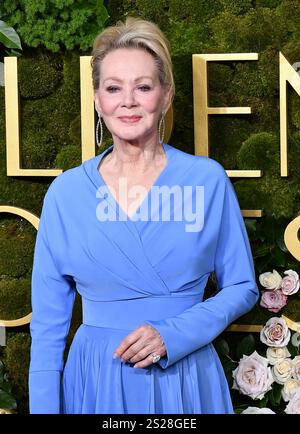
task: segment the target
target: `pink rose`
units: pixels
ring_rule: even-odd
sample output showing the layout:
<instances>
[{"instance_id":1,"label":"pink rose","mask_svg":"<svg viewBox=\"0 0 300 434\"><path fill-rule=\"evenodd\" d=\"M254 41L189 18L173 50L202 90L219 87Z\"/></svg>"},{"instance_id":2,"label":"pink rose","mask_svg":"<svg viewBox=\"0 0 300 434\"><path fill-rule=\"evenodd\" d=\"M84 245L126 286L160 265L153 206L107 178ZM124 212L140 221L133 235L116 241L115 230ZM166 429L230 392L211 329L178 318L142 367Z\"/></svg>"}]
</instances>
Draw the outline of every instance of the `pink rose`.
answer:
<instances>
[{"instance_id":1,"label":"pink rose","mask_svg":"<svg viewBox=\"0 0 300 434\"><path fill-rule=\"evenodd\" d=\"M284 294L288 296L289 295L295 294L299 289L300 284L299 283L299 277L298 273L292 270L288 270L283 273L287 275L282 280L281 285L281 289Z\"/></svg>"},{"instance_id":2,"label":"pink rose","mask_svg":"<svg viewBox=\"0 0 300 434\"><path fill-rule=\"evenodd\" d=\"M285 412L288 414L300 414L300 391L297 391L293 396L290 401L288 405L286 407Z\"/></svg>"},{"instance_id":3,"label":"pink rose","mask_svg":"<svg viewBox=\"0 0 300 434\"><path fill-rule=\"evenodd\" d=\"M293 368L293 373L292 377L297 380L300 381L300 356L295 356L293 360L294 370Z\"/></svg>"},{"instance_id":4,"label":"pink rose","mask_svg":"<svg viewBox=\"0 0 300 434\"><path fill-rule=\"evenodd\" d=\"M270 367L268 367L268 360L260 355L255 351L249 356L243 355L243 357L240 361L238 367L232 372L234 381L232 388L239 390L239 392L252 398L253 399L262 399L267 391L272 389L271 385L274 381Z\"/></svg>"},{"instance_id":5,"label":"pink rose","mask_svg":"<svg viewBox=\"0 0 300 434\"><path fill-rule=\"evenodd\" d=\"M285 347L288 343L291 337L291 333L285 321L281 318L275 317L271 317L267 322L263 328L260 333L260 338L261 342L262 342L268 346L273 347Z\"/></svg>"},{"instance_id":6,"label":"pink rose","mask_svg":"<svg viewBox=\"0 0 300 434\"><path fill-rule=\"evenodd\" d=\"M262 294L260 302L260 306L266 308L270 311L276 313L280 311L287 303L287 299L288 299L287 295L284 295L282 291L280 289L276 289L272 291L262 291Z\"/></svg>"}]
</instances>

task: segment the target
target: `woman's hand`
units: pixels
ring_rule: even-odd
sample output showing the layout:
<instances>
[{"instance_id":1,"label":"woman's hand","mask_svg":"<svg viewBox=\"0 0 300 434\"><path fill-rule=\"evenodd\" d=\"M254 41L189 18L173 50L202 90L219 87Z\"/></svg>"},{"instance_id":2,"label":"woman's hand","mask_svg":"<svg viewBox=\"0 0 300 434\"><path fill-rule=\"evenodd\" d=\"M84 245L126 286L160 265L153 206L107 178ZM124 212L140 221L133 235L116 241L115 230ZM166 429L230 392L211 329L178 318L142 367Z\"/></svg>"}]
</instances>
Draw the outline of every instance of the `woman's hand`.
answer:
<instances>
[{"instance_id":1,"label":"woman's hand","mask_svg":"<svg viewBox=\"0 0 300 434\"><path fill-rule=\"evenodd\" d=\"M125 362L135 363L134 367L139 368L147 367L153 363L153 358L150 354L154 353L162 357L167 354L166 349L160 334L156 329L149 324L143 324L131 332L124 338L116 349L114 355L121 358Z\"/></svg>"}]
</instances>

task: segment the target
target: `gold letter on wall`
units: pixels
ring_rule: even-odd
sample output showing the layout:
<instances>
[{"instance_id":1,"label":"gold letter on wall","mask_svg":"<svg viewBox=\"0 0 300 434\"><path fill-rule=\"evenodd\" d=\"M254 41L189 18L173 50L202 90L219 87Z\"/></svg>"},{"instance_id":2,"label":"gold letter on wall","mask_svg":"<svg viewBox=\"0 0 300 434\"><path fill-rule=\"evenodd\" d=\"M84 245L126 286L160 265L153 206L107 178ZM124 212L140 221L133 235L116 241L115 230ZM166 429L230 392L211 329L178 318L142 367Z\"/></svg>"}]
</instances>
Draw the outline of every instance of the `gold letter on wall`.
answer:
<instances>
[{"instance_id":1,"label":"gold letter on wall","mask_svg":"<svg viewBox=\"0 0 300 434\"><path fill-rule=\"evenodd\" d=\"M39 222L40 221L38 217L32 213L27 210L18 207L8 206L4 205L6 206L0 206L0 213L9 213L20 216L28 221L38 230ZM0 318L0 327L4 326L5 327L15 327L24 325L30 322L32 314L30 312L29 314L21 318L9 320L1 320Z\"/></svg>"},{"instance_id":2,"label":"gold letter on wall","mask_svg":"<svg viewBox=\"0 0 300 434\"><path fill-rule=\"evenodd\" d=\"M227 54L223 53L221 54L192 54L193 66L193 81L194 103L194 120L195 142L195 155L209 156L209 139L208 116L214 114L222 115L235 114L251 114L251 107L208 107L208 78L207 63L213 61L237 61L258 60L258 53L233 53ZM262 176L262 170L226 170L229 177L244 177L253 178ZM262 217L262 210L243 210L242 212L244 217Z\"/></svg>"},{"instance_id":3,"label":"gold letter on wall","mask_svg":"<svg viewBox=\"0 0 300 434\"><path fill-rule=\"evenodd\" d=\"M19 107L18 79L17 66L17 57L4 57L5 95L6 130L6 144L7 166L7 176L56 176L63 172L62 170L54 169L22 169L20 163L21 159L20 144Z\"/></svg>"},{"instance_id":4,"label":"gold letter on wall","mask_svg":"<svg viewBox=\"0 0 300 434\"><path fill-rule=\"evenodd\" d=\"M287 149L287 82L289 82L292 87L298 94L300 97L300 77L294 68L290 64L280 51L279 55L280 81L280 148L281 170L281 177L285 177L288 176Z\"/></svg>"},{"instance_id":5,"label":"gold letter on wall","mask_svg":"<svg viewBox=\"0 0 300 434\"><path fill-rule=\"evenodd\" d=\"M286 228L284 235L284 241L287 248L292 255L299 261L300 261L300 242L298 237L298 233L300 229L300 215L290 222Z\"/></svg>"}]
</instances>

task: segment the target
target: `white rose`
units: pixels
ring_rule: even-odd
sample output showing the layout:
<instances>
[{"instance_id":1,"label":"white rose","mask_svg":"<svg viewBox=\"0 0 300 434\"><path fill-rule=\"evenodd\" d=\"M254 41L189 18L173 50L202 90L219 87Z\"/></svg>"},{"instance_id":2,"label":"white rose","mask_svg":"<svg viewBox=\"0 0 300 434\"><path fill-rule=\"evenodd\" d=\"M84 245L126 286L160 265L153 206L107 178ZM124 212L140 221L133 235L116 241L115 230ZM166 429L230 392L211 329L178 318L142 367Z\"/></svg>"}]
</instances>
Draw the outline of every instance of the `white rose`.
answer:
<instances>
[{"instance_id":1,"label":"white rose","mask_svg":"<svg viewBox=\"0 0 300 434\"><path fill-rule=\"evenodd\" d=\"M267 408L249 407L248 408L244 410L241 414L275 414L271 409Z\"/></svg>"},{"instance_id":2,"label":"white rose","mask_svg":"<svg viewBox=\"0 0 300 434\"><path fill-rule=\"evenodd\" d=\"M282 279L281 286L282 293L289 296L298 292L300 286L298 273L293 270L288 270L283 273L287 275Z\"/></svg>"},{"instance_id":3,"label":"white rose","mask_svg":"<svg viewBox=\"0 0 300 434\"><path fill-rule=\"evenodd\" d=\"M300 414L300 391L297 391L293 396L290 401L286 407L285 412L288 414Z\"/></svg>"},{"instance_id":4,"label":"white rose","mask_svg":"<svg viewBox=\"0 0 300 434\"><path fill-rule=\"evenodd\" d=\"M271 347L285 347L288 343L290 339L291 333L285 321L281 318L275 317L271 317L267 322L263 328L260 333L260 338L261 342Z\"/></svg>"},{"instance_id":5,"label":"white rose","mask_svg":"<svg viewBox=\"0 0 300 434\"><path fill-rule=\"evenodd\" d=\"M238 367L232 372L234 381L232 388L239 390L240 393L249 396L253 399L263 399L265 393L272 389L271 385L274 381L270 367L268 367L268 360L260 355L255 351L249 356L243 355L243 357L240 361Z\"/></svg>"},{"instance_id":6,"label":"white rose","mask_svg":"<svg viewBox=\"0 0 300 434\"><path fill-rule=\"evenodd\" d=\"M287 358L291 356L290 352L288 351L287 347L270 347L267 349L266 356L268 360L271 365L275 365L277 363L282 361Z\"/></svg>"},{"instance_id":7,"label":"white rose","mask_svg":"<svg viewBox=\"0 0 300 434\"><path fill-rule=\"evenodd\" d=\"M294 366L292 361L289 359L284 359L284 360L275 364L272 369L273 376L276 382L279 384L283 385L287 380L291 378Z\"/></svg>"},{"instance_id":8,"label":"white rose","mask_svg":"<svg viewBox=\"0 0 300 434\"><path fill-rule=\"evenodd\" d=\"M278 289L281 287L282 278L279 273L275 270L274 269L272 274L272 272L267 272L260 274L259 279L261 285L269 290Z\"/></svg>"},{"instance_id":9,"label":"white rose","mask_svg":"<svg viewBox=\"0 0 300 434\"><path fill-rule=\"evenodd\" d=\"M300 381L298 380L292 379L288 379L284 384L283 388L281 392L283 398L285 402L290 401L290 400L297 391L300 390Z\"/></svg>"},{"instance_id":10,"label":"white rose","mask_svg":"<svg viewBox=\"0 0 300 434\"><path fill-rule=\"evenodd\" d=\"M292 360L293 364L293 370L292 377L297 380L300 380L300 356L297 356Z\"/></svg>"}]
</instances>

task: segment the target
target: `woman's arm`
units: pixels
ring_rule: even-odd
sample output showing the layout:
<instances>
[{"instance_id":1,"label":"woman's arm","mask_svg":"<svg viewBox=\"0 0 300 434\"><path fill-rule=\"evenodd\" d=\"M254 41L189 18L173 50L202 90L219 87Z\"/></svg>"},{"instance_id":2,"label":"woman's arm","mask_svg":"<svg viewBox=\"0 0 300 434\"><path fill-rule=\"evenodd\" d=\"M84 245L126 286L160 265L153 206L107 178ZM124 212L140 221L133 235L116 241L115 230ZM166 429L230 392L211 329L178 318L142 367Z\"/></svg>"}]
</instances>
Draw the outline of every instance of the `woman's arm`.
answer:
<instances>
[{"instance_id":1,"label":"woman's arm","mask_svg":"<svg viewBox=\"0 0 300 434\"><path fill-rule=\"evenodd\" d=\"M71 277L62 275L55 256L55 250L61 241L58 237L56 229L60 223L56 204L51 189L47 190L44 201L36 240L33 265L31 293L32 311L32 319L30 325L31 342L29 376L29 405L30 413L61 413L61 407L60 393L61 387L61 373L63 369L63 356L67 337L69 330L75 296L74 283Z\"/></svg>"},{"instance_id":2,"label":"woman's arm","mask_svg":"<svg viewBox=\"0 0 300 434\"><path fill-rule=\"evenodd\" d=\"M221 223L214 261L214 270L218 284L219 292L214 296L204 301L196 304L179 315L161 320L154 321L148 320L143 322L150 324L160 332L166 347L167 355L158 362L162 368L166 368L190 353L211 342L235 320L250 310L255 304L259 297L259 292L257 287L251 250L245 226L234 188L224 168L223 175L225 184L222 210ZM214 225L214 221L208 224Z\"/></svg>"}]
</instances>

